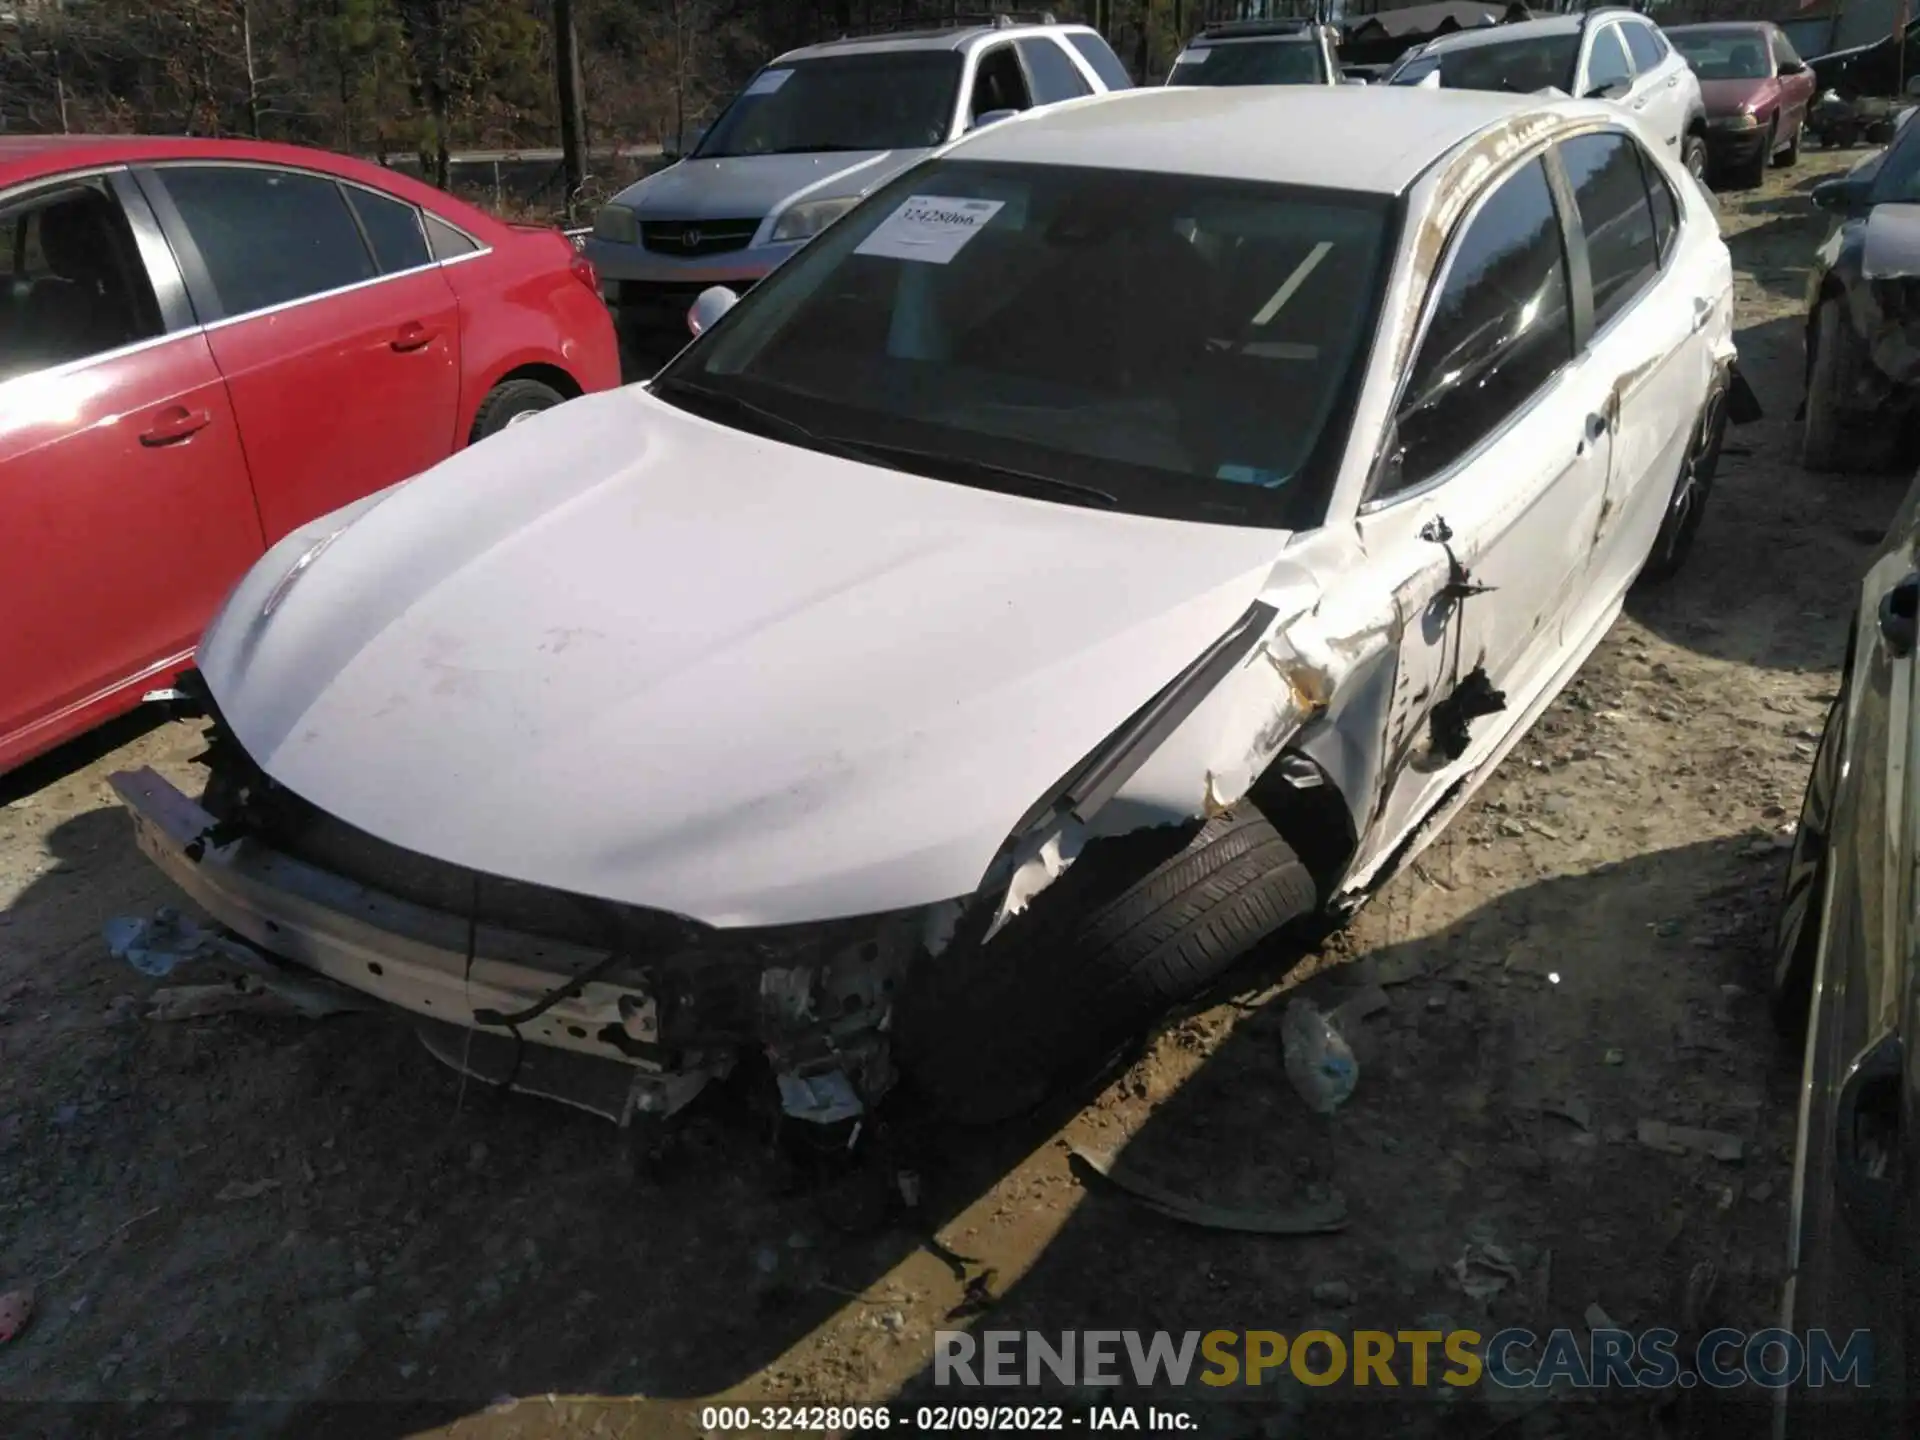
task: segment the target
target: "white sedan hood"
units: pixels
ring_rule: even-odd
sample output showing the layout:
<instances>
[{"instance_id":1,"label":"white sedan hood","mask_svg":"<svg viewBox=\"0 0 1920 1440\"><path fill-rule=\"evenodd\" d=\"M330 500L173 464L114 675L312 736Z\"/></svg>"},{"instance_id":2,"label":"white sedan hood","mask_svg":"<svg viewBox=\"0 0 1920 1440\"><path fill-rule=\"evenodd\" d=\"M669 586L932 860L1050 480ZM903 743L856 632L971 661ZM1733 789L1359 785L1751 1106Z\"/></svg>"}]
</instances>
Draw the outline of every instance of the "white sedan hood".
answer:
<instances>
[{"instance_id":1,"label":"white sedan hood","mask_svg":"<svg viewBox=\"0 0 1920 1440\"><path fill-rule=\"evenodd\" d=\"M674 409L635 387L573 401L468 450L406 484L287 538L241 584L202 644L200 667L234 734L269 775L324 810L395 845L489 873L731 925L772 924L904 908L972 892L1012 826L1038 797L1239 618L1260 590L1287 537L1269 530L1168 522L998 494L846 461L744 434Z\"/></svg>"}]
</instances>

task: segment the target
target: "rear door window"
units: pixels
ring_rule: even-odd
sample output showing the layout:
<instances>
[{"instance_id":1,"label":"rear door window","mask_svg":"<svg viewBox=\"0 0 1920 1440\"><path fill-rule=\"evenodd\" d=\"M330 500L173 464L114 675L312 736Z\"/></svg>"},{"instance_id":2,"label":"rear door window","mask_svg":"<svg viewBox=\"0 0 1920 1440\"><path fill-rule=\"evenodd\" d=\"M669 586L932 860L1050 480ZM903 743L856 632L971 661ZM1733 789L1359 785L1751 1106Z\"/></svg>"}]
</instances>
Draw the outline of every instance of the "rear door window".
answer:
<instances>
[{"instance_id":1,"label":"rear door window","mask_svg":"<svg viewBox=\"0 0 1920 1440\"><path fill-rule=\"evenodd\" d=\"M1103 38L1089 31L1073 31L1068 34L1067 39L1087 62L1109 91L1132 88L1132 80L1124 66Z\"/></svg>"},{"instance_id":2,"label":"rear door window","mask_svg":"<svg viewBox=\"0 0 1920 1440\"><path fill-rule=\"evenodd\" d=\"M1045 105L1091 94L1092 89L1064 51L1052 39L1036 37L1017 41L1016 46L1026 65L1033 89L1033 99L1036 104Z\"/></svg>"},{"instance_id":3,"label":"rear door window","mask_svg":"<svg viewBox=\"0 0 1920 1440\"><path fill-rule=\"evenodd\" d=\"M317 295L376 277L376 265L340 187L330 178L301 172L254 166L177 166L160 170L164 186L202 259L222 316L235 316Z\"/></svg>"},{"instance_id":4,"label":"rear door window","mask_svg":"<svg viewBox=\"0 0 1920 1440\"><path fill-rule=\"evenodd\" d=\"M1593 325L1596 332L1622 311L1658 269L1661 246L1636 143L1618 132L1601 132L1571 139L1559 145L1560 158L1575 193L1580 222L1586 237L1593 290Z\"/></svg>"},{"instance_id":5,"label":"rear door window","mask_svg":"<svg viewBox=\"0 0 1920 1440\"><path fill-rule=\"evenodd\" d=\"M422 227L420 212L412 205L358 186L346 186L345 190L383 274L421 267L432 262Z\"/></svg>"},{"instance_id":6,"label":"rear door window","mask_svg":"<svg viewBox=\"0 0 1920 1440\"><path fill-rule=\"evenodd\" d=\"M1638 72L1645 73L1657 67L1665 56L1665 49L1653 28L1646 24L1627 22L1621 25L1634 66Z\"/></svg>"}]
</instances>

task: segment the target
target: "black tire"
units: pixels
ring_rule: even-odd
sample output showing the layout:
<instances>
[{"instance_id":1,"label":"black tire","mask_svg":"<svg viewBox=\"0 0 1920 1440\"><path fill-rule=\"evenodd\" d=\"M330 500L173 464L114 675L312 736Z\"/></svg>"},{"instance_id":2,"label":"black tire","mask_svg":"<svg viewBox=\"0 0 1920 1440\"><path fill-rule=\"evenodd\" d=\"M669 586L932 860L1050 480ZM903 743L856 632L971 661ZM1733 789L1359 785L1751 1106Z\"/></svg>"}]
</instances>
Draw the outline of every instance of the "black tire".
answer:
<instances>
[{"instance_id":1,"label":"black tire","mask_svg":"<svg viewBox=\"0 0 1920 1440\"><path fill-rule=\"evenodd\" d=\"M1697 133L1690 133L1684 138L1681 157L1683 165L1703 187L1707 185L1709 169L1708 153L1704 136Z\"/></svg>"},{"instance_id":2,"label":"black tire","mask_svg":"<svg viewBox=\"0 0 1920 1440\"><path fill-rule=\"evenodd\" d=\"M1842 397L1853 393L1860 366L1867 362L1859 343L1848 327L1841 298L1831 297L1820 302L1812 326L1803 419L1802 464L1808 469L1822 474L1875 469L1886 464L1891 443L1886 425L1860 424L1860 418L1841 404Z\"/></svg>"},{"instance_id":3,"label":"black tire","mask_svg":"<svg viewBox=\"0 0 1920 1440\"><path fill-rule=\"evenodd\" d=\"M470 435L470 443L476 443L506 428L517 420L564 403L566 397L544 382L520 378L503 381L487 395L478 410Z\"/></svg>"},{"instance_id":4,"label":"black tire","mask_svg":"<svg viewBox=\"0 0 1920 1440\"><path fill-rule=\"evenodd\" d=\"M1695 542L1717 470L1727 421L1727 386L1724 380L1715 384L1696 423L1654 544L1635 583L1651 587L1669 581L1682 569Z\"/></svg>"},{"instance_id":5,"label":"black tire","mask_svg":"<svg viewBox=\"0 0 1920 1440\"><path fill-rule=\"evenodd\" d=\"M1797 165L1800 158L1802 142L1804 135L1804 121L1794 126L1791 138L1785 147L1776 153L1773 158L1773 163L1777 168L1786 169Z\"/></svg>"},{"instance_id":6,"label":"black tire","mask_svg":"<svg viewBox=\"0 0 1920 1440\"><path fill-rule=\"evenodd\" d=\"M1744 189L1754 189L1763 185L1776 139L1778 122L1777 116L1769 120L1766 136L1753 158L1735 172L1734 180L1735 188Z\"/></svg>"},{"instance_id":7,"label":"black tire","mask_svg":"<svg viewBox=\"0 0 1920 1440\"><path fill-rule=\"evenodd\" d=\"M902 1069L943 1113L962 1123L985 1125L1037 1105L1057 1079L1094 1067L1174 1004L1201 992L1262 939L1318 908L1317 886L1297 854L1259 812L1247 806L1209 820L1197 830L1160 828L1093 843L1063 875L985 945L964 938L916 968L900 995L894 1018L894 1054Z\"/></svg>"},{"instance_id":8,"label":"black tire","mask_svg":"<svg viewBox=\"0 0 1920 1440\"><path fill-rule=\"evenodd\" d=\"M1770 963L1768 990L1770 1011L1777 1030L1792 1039L1805 1034L1817 962L1835 806L1842 776L1845 745L1845 681L1830 709L1808 782L1781 891Z\"/></svg>"}]
</instances>

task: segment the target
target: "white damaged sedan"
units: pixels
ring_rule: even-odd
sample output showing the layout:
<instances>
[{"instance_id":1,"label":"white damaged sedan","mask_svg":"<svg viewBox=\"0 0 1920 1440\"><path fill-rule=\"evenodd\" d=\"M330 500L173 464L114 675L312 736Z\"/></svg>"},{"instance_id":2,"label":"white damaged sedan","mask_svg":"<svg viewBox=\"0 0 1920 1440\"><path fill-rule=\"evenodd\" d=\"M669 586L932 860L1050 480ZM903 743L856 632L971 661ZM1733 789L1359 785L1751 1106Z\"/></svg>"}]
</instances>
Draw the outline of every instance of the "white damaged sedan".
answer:
<instances>
[{"instance_id":1,"label":"white damaged sedan","mask_svg":"<svg viewBox=\"0 0 1920 1440\"><path fill-rule=\"evenodd\" d=\"M555 409L282 541L235 591L202 643L197 693L210 719L209 786L197 802L146 770L113 777L147 853L219 922L270 954L414 1013L435 1053L479 1076L627 1119L676 1112L713 1079L745 1066L803 1121L850 1122L906 1075L959 1117L1004 1116L1105 1055L1291 920L1350 911L1434 836L1536 718L1613 622L1632 583L1673 573L1697 531L1726 421L1753 404L1733 365L1731 262L1705 194L1628 115L1601 103L1465 92L1308 88L1133 90L1006 121L958 141L864 201L729 310L651 382Z\"/></svg>"}]
</instances>

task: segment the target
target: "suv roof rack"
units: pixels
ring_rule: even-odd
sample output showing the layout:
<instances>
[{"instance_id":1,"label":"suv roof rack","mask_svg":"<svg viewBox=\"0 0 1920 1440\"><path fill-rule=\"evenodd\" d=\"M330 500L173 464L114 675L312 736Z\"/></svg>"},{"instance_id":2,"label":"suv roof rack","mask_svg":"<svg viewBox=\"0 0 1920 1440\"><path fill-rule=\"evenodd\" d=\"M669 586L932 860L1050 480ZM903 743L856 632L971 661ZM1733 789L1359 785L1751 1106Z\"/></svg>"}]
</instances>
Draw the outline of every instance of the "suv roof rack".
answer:
<instances>
[{"instance_id":1,"label":"suv roof rack","mask_svg":"<svg viewBox=\"0 0 1920 1440\"><path fill-rule=\"evenodd\" d=\"M1206 26L1195 35L1196 40L1311 34L1317 27L1317 22L1308 18L1274 18L1224 22Z\"/></svg>"},{"instance_id":2,"label":"suv roof rack","mask_svg":"<svg viewBox=\"0 0 1920 1440\"><path fill-rule=\"evenodd\" d=\"M1042 10L958 12L924 21L879 21L842 28L835 38L841 40L888 35L902 36L933 35L974 28L1008 28L1018 25L1054 25L1060 23L1053 11Z\"/></svg>"}]
</instances>

